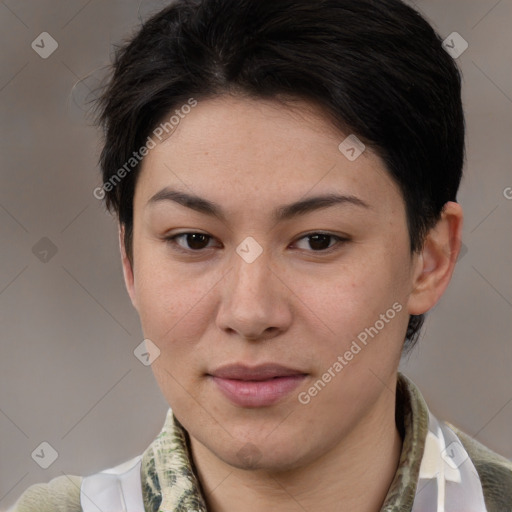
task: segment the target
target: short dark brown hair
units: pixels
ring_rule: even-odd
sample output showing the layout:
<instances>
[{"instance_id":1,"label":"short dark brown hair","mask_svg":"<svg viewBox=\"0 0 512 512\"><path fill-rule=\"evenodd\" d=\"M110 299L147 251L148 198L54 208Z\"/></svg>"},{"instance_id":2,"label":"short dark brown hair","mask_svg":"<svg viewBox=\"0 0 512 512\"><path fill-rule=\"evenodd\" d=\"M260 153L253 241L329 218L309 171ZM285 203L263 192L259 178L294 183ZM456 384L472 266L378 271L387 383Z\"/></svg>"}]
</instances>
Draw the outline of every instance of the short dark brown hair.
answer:
<instances>
[{"instance_id":1,"label":"short dark brown hair","mask_svg":"<svg viewBox=\"0 0 512 512\"><path fill-rule=\"evenodd\" d=\"M133 199L140 164L136 162L120 180L112 181L138 148L142 147L153 130L176 108L187 103L191 97L200 100L224 94L245 95L252 98L277 99L292 98L305 100L321 108L329 120L344 133L354 134L379 155L402 192L406 207L411 253L421 250L425 234L436 224L447 201L455 201L462 174L464 158L464 118L461 99L461 78L459 69L443 48L441 39L431 26L416 10L397 0L178 0L146 21L134 37L117 48L110 77L98 100L98 121L104 131L104 144L100 159L104 187L101 194L108 209L116 213L125 230L124 245L133 266ZM425 315L411 315L404 344L404 351L411 349L418 339Z\"/></svg>"}]
</instances>

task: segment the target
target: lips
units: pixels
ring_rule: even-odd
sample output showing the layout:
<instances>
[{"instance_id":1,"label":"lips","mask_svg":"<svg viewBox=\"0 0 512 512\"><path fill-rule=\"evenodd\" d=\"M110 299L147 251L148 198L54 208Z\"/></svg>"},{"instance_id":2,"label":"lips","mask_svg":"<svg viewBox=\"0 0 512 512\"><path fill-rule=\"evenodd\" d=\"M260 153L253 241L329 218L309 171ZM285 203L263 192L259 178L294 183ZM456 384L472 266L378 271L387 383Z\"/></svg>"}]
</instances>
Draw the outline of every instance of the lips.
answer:
<instances>
[{"instance_id":1,"label":"lips","mask_svg":"<svg viewBox=\"0 0 512 512\"><path fill-rule=\"evenodd\" d=\"M266 364L252 367L240 364L221 366L208 374L222 394L238 407L265 407L275 404L289 394L306 378L307 374L300 370L287 367L277 364Z\"/></svg>"}]
</instances>

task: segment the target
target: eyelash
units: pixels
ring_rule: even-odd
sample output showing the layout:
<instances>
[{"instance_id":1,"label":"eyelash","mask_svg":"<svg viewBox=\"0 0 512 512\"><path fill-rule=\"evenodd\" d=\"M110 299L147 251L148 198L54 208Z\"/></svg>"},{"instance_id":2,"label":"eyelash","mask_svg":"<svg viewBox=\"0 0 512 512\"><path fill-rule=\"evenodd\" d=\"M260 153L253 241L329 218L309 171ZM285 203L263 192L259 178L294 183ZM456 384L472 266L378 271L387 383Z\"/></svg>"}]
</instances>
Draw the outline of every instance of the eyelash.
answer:
<instances>
[{"instance_id":1,"label":"eyelash","mask_svg":"<svg viewBox=\"0 0 512 512\"><path fill-rule=\"evenodd\" d=\"M208 241L212 240L214 237L202 232L185 232L163 238L165 242L172 246L173 249L180 252L188 254L202 254L208 247L196 250L183 248L178 244L176 240L182 237L185 237L189 235L202 235L208 238ZM323 232L311 232L297 239L298 241L312 237L316 235L322 235L336 240L336 243L326 249L305 251L317 254L329 254L334 251L340 249L340 245L342 245L350 240L349 238L343 237L329 233Z\"/></svg>"}]
</instances>

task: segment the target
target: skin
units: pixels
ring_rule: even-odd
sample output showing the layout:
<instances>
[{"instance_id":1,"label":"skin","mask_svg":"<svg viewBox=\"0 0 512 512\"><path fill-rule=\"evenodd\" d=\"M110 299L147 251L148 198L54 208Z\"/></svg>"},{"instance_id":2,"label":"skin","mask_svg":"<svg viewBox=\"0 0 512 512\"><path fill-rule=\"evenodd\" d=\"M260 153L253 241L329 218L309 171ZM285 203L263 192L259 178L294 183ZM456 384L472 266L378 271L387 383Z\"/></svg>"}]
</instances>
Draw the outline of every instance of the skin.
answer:
<instances>
[{"instance_id":1,"label":"skin","mask_svg":"<svg viewBox=\"0 0 512 512\"><path fill-rule=\"evenodd\" d=\"M144 160L134 196L133 268L120 242L125 281L130 298L139 315L144 335L159 347L161 354L152 364L154 375L171 408L190 435L192 454L210 511L260 512L278 509L285 512L309 510L371 512L379 511L395 474L402 445L394 420L397 370L409 315L425 313L435 305L449 283L460 248L463 212L457 203L446 203L441 219L428 235L422 253L410 254L404 199L380 158L368 148L354 161L349 161L337 148L347 135L333 128L315 107L299 101L290 108L276 102L225 96L198 102L169 138L156 146ZM308 373L301 386L273 406L254 408L236 406L225 397L207 374L225 363L244 363L251 366L271 361ZM397 302L403 308L307 405L299 402L297 395L307 390L346 352L357 335L371 326ZM272 216L274 208L327 192L354 196L368 204L367 208L348 203L326 207L277 223ZM208 199L223 207L225 218L221 220L172 201L161 201L147 205L150 198L166 186ZM240 257L235 249L250 235L264 251L250 264ZM167 242L164 237L196 231L208 235L192 247L186 237ZM323 240L322 251L306 237L319 232L334 235ZM241 457L250 448L253 457ZM336 236L348 239L338 243Z\"/></svg>"}]
</instances>

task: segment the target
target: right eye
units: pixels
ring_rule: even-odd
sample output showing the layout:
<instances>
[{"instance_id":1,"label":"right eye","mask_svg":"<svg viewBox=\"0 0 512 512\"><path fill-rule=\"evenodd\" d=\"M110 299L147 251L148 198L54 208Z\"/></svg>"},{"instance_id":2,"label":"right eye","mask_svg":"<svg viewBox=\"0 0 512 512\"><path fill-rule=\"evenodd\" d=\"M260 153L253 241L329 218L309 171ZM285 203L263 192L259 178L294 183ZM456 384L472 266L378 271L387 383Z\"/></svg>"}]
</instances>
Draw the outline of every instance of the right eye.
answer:
<instances>
[{"instance_id":1,"label":"right eye","mask_svg":"<svg viewBox=\"0 0 512 512\"><path fill-rule=\"evenodd\" d=\"M211 236L200 232L187 232L165 237L164 240L179 251L188 252L199 252L209 247L208 246L208 242L213 239Z\"/></svg>"}]
</instances>

